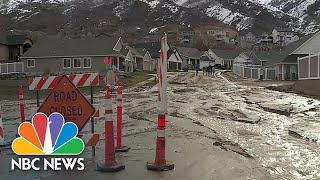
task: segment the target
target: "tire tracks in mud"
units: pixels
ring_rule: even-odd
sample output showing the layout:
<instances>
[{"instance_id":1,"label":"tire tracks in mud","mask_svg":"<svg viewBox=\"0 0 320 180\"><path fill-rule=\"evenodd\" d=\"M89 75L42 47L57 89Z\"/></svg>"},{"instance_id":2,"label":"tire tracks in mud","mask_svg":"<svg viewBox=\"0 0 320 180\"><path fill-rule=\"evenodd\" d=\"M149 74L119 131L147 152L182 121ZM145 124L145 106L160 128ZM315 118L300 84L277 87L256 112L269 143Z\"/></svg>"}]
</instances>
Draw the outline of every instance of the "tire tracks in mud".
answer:
<instances>
[{"instance_id":1,"label":"tire tracks in mud","mask_svg":"<svg viewBox=\"0 0 320 180\"><path fill-rule=\"evenodd\" d=\"M171 109L169 116L182 119L189 120L195 125L210 131L207 132L203 131L199 131L187 130L177 125L169 123L168 124L167 128L170 134L174 133L183 134L191 134L195 136L206 138L212 140L212 145L215 146L220 147L220 149L227 151L231 151L247 158L254 158L248 153L237 143L227 140L222 136L217 133L214 129L207 126L201 122L187 116L187 115L179 113L181 107L190 103L190 98L187 98L186 94L200 93L204 91L203 87L199 89L199 87L195 86L190 87L191 79L183 82L179 84L179 77L173 82L168 84L175 84L175 88L170 91L169 95L176 94L182 96L179 98L173 97L168 107ZM156 120L150 120L148 117L156 112L156 107L145 108L146 104L150 101L150 95L138 96L139 101L136 102L132 100L130 100L126 108L126 115L131 119L151 123L151 126L142 129L136 130L130 133L124 134L124 137L128 137L137 135L156 131ZM199 101L204 101L210 98L215 98L208 94L208 97L200 97ZM231 119L221 116L221 114L218 116L221 118ZM202 106L208 102L202 102Z\"/></svg>"},{"instance_id":2,"label":"tire tracks in mud","mask_svg":"<svg viewBox=\"0 0 320 180\"><path fill-rule=\"evenodd\" d=\"M187 132L198 136L207 138L213 141L212 145L215 146L217 146L226 151L231 151L240 155L244 156L244 157L253 159L255 158L251 155L237 143L227 140L224 139L223 136L219 135L214 129L203 124L202 122L194 120L193 118L187 117L187 115L182 114L178 112L181 107L176 107L175 111L169 114L171 116L179 118L187 119L191 121L196 125L207 129L214 133L215 137L210 136L203 132L199 131L194 131L188 130ZM200 107L204 105L209 102L202 102L200 105ZM185 91L181 93L187 93L190 91ZM175 91L180 93L182 92L180 91ZM178 103L178 101L174 101L177 103Z\"/></svg>"}]
</instances>

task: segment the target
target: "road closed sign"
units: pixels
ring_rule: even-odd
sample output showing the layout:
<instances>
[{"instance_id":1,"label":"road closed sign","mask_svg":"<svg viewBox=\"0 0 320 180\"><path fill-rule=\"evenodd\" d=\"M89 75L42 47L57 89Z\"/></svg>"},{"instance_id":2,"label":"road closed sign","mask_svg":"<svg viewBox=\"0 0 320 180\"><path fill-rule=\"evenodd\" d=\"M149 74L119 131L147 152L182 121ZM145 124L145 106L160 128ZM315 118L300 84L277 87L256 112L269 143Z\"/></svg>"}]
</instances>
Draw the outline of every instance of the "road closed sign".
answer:
<instances>
[{"instance_id":1,"label":"road closed sign","mask_svg":"<svg viewBox=\"0 0 320 180\"><path fill-rule=\"evenodd\" d=\"M71 122L75 123L78 127L79 131L80 132L95 112L95 109L79 90L75 86L68 78L67 76L62 76L56 86L52 91L47 98L43 103L37 112L42 112L49 116L51 114L55 112L61 113L64 117L66 122Z\"/></svg>"}]
</instances>

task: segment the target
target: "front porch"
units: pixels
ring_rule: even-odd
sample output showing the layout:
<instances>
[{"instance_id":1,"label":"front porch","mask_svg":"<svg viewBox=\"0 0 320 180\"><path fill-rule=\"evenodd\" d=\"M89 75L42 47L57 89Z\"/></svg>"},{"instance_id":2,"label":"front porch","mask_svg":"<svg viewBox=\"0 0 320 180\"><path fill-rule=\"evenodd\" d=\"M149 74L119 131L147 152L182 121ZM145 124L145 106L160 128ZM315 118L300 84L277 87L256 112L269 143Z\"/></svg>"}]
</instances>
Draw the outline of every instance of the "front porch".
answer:
<instances>
[{"instance_id":1,"label":"front porch","mask_svg":"<svg viewBox=\"0 0 320 180\"><path fill-rule=\"evenodd\" d=\"M276 74L276 79L281 80L298 80L298 67L297 63L293 63L291 64L279 64L275 66Z\"/></svg>"},{"instance_id":2,"label":"front porch","mask_svg":"<svg viewBox=\"0 0 320 180\"><path fill-rule=\"evenodd\" d=\"M119 71L129 72L133 72L134 66L134 64L132 62L125 58L121 56L113 56L112 58L113 62L112 60L112 65Z\"/></svg>"}]
</instances>

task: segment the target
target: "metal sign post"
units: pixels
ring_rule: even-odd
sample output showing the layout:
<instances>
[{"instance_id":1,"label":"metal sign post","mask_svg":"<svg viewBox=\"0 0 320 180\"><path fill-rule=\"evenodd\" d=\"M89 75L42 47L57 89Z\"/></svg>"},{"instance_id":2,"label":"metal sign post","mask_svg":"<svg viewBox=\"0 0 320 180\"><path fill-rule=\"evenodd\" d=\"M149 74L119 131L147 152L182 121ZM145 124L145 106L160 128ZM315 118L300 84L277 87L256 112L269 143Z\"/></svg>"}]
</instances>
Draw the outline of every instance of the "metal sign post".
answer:
<instances>
[{"instance_id":1,"label":"metal sign post","mask_svg":"<svg viewBox=\"0 0 320 180\"><path fill-rule=\"evenodd\" d=\"M94 118L92 115L91 120L91 133L94 134ZM94 101L93 100L93 88L91 85L90 89L91 93L90 92L91 96L91 103L93 106ZM92 146L92 155L95 156L95 146Z\"/></svg>"},{"instance_id":2,"label":"metal sign post","mask_svg":"<svg viewBox=\"0 0 320 180\"><path fill-rule=\"evenodd\" d=\"M4 133L3 129L2 114L2 110L0 105L0 144L1 146L4 142Z\"/></svg>"}]
</instances>

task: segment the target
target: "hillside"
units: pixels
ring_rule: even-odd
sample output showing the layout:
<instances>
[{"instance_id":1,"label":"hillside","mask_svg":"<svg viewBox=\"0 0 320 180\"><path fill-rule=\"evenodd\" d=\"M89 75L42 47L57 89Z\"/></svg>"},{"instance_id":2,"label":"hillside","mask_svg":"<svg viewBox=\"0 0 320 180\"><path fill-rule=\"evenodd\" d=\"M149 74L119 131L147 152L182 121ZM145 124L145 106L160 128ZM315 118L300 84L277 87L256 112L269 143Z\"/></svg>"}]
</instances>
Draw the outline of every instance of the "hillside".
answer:
<instances>
[{"instance_id":1,"label":"hillside","mask_svg":"<svg viewBox=\"0 0 320 180\"><path fill-rule=\"evenodd\" d=\"M129 39L140 39L146 36L152 39L152 30L158 27L165 27L164 29L174 25L176 30L180 26L186 26L193 27L205 24L220 26L230 27L236 30L244 32L251 31L260 34L266 31L270 31L275 27L283 27L285 26L293 28L297 31L306 34L313 32L317 29L319 11L316 0L296 0L294 4L287 2L277 0L273 0L268 4L262 4L258 1L250 0L145 0L42 0L0 0L0 23L5 25L0 27L0 31L6 31L13 29L36 31L41 31L50 34L58 34L64 36L75 37L91 35L95 35L103 33L124 35ZM300 13L293 10L300 7L304 9ZM316 5L311 7L312 3Z\"/></svg>"}]
</instances>

